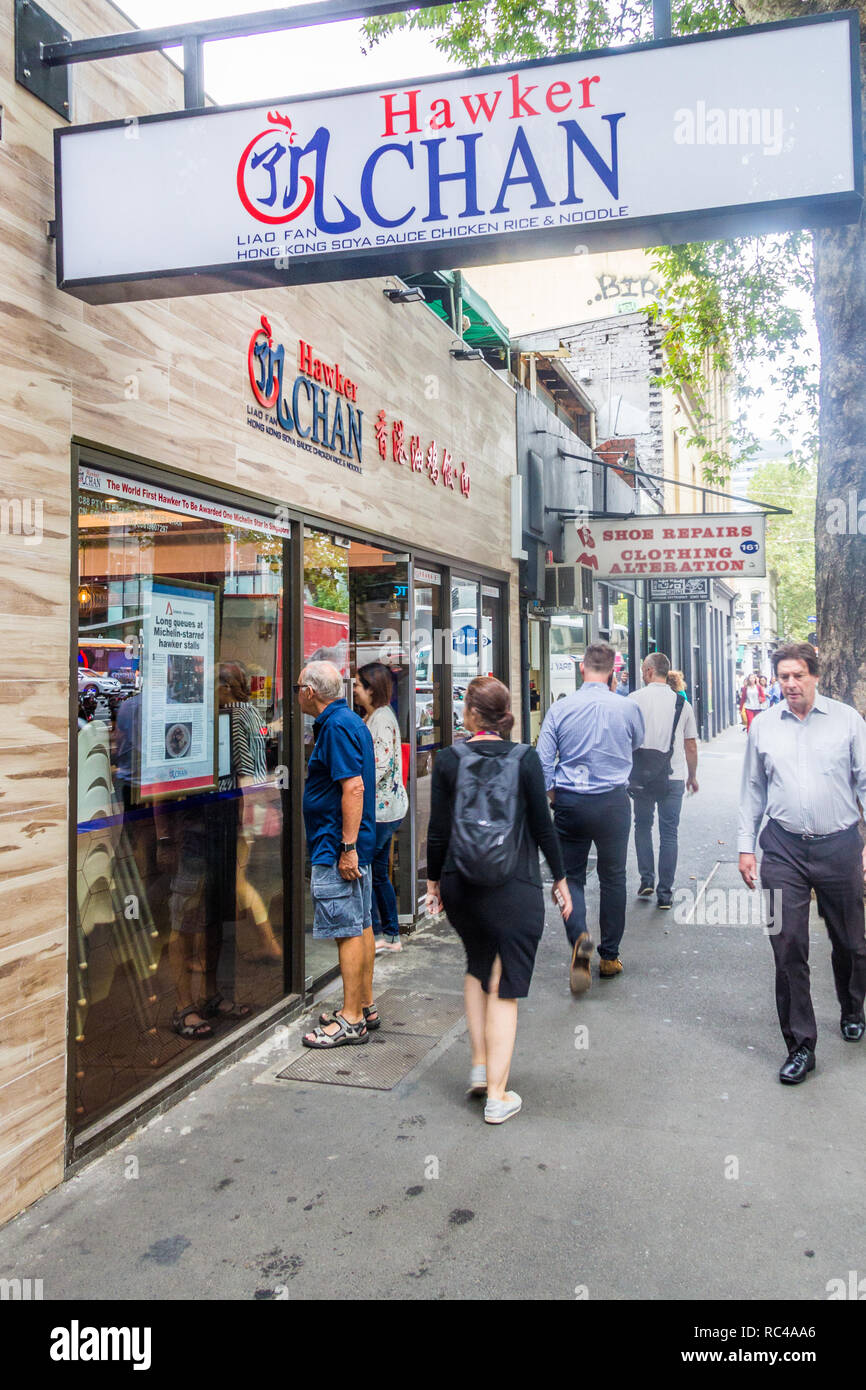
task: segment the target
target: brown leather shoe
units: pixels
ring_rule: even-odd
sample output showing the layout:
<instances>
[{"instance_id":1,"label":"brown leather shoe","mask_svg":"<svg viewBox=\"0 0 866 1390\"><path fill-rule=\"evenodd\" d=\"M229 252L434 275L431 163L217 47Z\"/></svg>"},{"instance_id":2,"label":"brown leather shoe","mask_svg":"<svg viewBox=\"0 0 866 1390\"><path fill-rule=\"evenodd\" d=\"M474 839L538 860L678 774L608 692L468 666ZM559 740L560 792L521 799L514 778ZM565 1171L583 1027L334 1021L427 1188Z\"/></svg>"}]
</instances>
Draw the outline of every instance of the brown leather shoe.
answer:
<instances>
[{"instance_id":1,"label":"brown leather shoe","mask_svg":"<svg viewBox=\"0 0 866 1390\"><path fill-rule=\"evenodd\" d=\"M577 939L573 951L569 976L569 983L572 994L579 995L590 989L592 980L591 971L591 961L594 949L594 945L589 933L583 931Z\"/></svg>"},{"instance_id":2,"label":"brown leather shoe","mask_svg":"<svg viewBox=\"0 0 866 1390\"><path fill-rule=\"evenodd\" d=\"M599 973L600 977L611 977L623 972L623 963L618 957L612 960L601 959L599 965Z\"/></svg>"}]
</instances>

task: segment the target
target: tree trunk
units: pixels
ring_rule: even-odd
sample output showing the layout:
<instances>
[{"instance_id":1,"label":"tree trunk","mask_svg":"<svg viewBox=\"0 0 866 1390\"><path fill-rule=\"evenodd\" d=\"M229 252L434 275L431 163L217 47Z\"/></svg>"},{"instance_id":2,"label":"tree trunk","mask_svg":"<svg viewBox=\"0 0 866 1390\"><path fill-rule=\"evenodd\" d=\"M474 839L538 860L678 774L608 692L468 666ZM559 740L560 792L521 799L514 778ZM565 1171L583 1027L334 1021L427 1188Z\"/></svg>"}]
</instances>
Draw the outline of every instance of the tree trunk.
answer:
<instances>
[{"instance_id":1,"label":"tree trunk","mask_svg":"<svg viewBox=\"0 0 866 1390\"><path fill-rule=\"evenodd\" d=\"M819 459L816 516L816 585L821 691L866 713L866 219L861 213L859 224L815 231L815 313L821 349ZM866 95L866 46L861 46L861 89Z\"/></svg>"},{"instance_id":2,"label":"tree trunk","mask_svg":"<svg viewBox=\"0 0 866 1390\"><path fill-rule=\"evenodd\" d=\"M866 716L866 219L862 213L859 224L814 231L815 268L814 299L821 358L818 477L815 527L816 557L817 629L821 692L854 706ZM866 0L856 0L849 6L842 0L808 0L795 7L790 0L743 0L743 12L751 24L854 7L860 14L860 66L864 137L866 133ZM855 523L843 532L839 530L842 512Z\"/></svg>"}]
</instances>

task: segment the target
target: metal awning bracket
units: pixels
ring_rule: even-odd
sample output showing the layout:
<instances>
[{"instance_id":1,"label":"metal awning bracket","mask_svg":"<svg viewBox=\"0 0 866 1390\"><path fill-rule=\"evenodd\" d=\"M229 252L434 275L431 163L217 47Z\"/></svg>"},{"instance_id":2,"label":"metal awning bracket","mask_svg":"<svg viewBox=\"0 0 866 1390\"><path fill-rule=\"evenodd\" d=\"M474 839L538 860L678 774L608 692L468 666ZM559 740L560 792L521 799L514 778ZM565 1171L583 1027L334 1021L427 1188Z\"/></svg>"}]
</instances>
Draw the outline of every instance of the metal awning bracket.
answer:
<instances>
[{"instance_id":1,"label":"metal awning bracket","mask_svg":"<svg viewBox=\"0 0 866 1390\"><path fill-rule=\"evenodd\" d=\"M54 19L33 0L15 0L15 81L47 105L66 121L71 120L69 75L66 66L50 66L43 60L43 50L49 45L68 42L70 37L64 26Z\"/></svg>"},{"instance_id":2,"label":"metal awning bracket","mask_svg":"<svg viewBox=\"0 0 866 1390\"><path fill-rule=\"evenodd\" d=\"M596 457L592 462L605 470L605 479L609 470L630 474L638 479L654 481L699 492L704 500L709 496L720 497L730 501L740 502L755 508L766 515L792 515L791 510L766 502L740 496L718 489L714 489L702 484L696 484L663 475L648 472L642 468L634 468L618 463L611 463ZM559 448L557 452L560 457L578 459L583 462L587 461L584 457ZM724 513L707 512L705 506L700 513L711 516L720 516ZM605 511L597 515L602 517L615 514ZM582 512L573 515L584 515Z\"/></svg>"}]
</instances>

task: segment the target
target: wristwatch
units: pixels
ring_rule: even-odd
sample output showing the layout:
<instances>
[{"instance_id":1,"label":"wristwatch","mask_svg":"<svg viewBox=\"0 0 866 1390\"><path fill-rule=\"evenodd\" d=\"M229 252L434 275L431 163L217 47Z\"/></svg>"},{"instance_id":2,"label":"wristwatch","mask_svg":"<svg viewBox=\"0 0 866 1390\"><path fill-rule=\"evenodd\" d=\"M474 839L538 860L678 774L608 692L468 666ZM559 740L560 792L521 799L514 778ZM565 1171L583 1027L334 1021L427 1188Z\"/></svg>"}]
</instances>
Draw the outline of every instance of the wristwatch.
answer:
<instances>
[{"instance_id":1,"label":"wristwatch","mask_svg":"<svg viewBox=\"0 0 866 1390\"><path fill-rule=\"evenodd\" d=\"M341 842L340 847L341 853L350 853L356 851L356 844L354 843Z\"/></svg>"}]
</instances>

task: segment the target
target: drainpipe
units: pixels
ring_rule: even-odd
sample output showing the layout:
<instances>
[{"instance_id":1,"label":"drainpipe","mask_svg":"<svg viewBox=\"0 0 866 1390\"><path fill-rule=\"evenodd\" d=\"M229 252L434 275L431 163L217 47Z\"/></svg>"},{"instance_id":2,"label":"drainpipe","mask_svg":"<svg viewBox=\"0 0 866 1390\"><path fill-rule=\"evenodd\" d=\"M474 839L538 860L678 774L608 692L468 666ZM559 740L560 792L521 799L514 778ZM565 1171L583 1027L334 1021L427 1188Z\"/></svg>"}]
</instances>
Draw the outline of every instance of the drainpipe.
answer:
<instances>
[{"instance_id":1,"label":"drainpipe","mask_svg":"<svg viewBox=\"0 0 866 1390\"><path fill-rule=\"evenodd\" d=\"M527 600L523 599L520 603L519 615L520 641L520 681L521 703L521 740L525 743L531 743L530 706L529 656L528 623L528 609Z\"/></svg>"}]
</instances>

